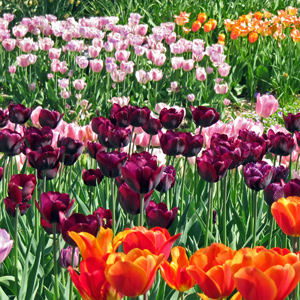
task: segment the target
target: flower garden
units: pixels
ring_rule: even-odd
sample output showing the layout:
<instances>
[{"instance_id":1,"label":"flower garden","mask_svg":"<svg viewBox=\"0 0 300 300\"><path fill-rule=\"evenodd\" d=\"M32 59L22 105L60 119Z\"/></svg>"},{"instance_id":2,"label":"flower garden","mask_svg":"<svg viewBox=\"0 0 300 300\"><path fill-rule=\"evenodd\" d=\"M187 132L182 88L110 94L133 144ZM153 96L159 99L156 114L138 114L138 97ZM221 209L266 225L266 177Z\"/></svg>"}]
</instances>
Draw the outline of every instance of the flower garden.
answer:
<instances>
[{"instance_id":1,"label":"flower garden","mask_svg":"<svg viewBox=\"0 0 300 300\"><path fill-rule=\"evenodd\" d=\"M0 267L0 300L36 300L117 300L124 299L173 300L194 299L269 300L300 299L300 155L299 64L300 19L297 3L281 0L272 5L267 1L250 1L249 7L238 1L206 1L202 6L187 0L185 4L176 1L146 2L142 5L137 1L78 1L64 0L22 1L1 1L0 30L0 108Z\"/></svg>"}]
</instances>

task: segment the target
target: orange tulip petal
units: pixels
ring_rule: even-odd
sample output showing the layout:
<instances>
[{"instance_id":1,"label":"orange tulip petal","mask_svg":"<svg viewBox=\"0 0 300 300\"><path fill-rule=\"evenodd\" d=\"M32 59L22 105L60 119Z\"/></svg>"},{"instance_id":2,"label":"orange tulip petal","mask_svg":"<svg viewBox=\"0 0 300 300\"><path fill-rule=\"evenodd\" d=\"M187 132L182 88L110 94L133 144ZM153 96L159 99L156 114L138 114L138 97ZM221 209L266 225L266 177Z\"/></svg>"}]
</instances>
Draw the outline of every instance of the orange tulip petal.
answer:
<instances>
[{"instance_id":1,"label":"orange tulip petal","mask_svg":"<svg viewBox=\"0 0 300 300\"><path fill-rule=\"evenodd\" d=\"M85 290L82 285L81 280L80 282L80 277L72 267L69 267L68 269L72 280L75 286L79 292L82 297L86 300L93 300Z\"/></svg>"},{"instance_id":2,"label":"orange tulip petal","mask_svg":"<svg viewBox=\"0 0 300 300\"><path fill-rule=\"evenodd\" d=\"M177 290L177 286L176 285L177 281L176 279L176 275L178 271L175 267L171 265L165 260L160 266L161 274L165 282L173 289Z\"/></svg>"},{"instance_id":3,"label":"orange tulip petal","mask_svg":"<svg viewBox=\"0 0 300 300\"><path fill-rule=\"evenodd\" d=\"M258 269L250 266L250 267L241 268L236 274L235 272L234 279L235 283L238 290L241 294L244 299L249 300L274 300L277 293L277 289L275 283L266 275Z\"/></svg>"}]
</instances>

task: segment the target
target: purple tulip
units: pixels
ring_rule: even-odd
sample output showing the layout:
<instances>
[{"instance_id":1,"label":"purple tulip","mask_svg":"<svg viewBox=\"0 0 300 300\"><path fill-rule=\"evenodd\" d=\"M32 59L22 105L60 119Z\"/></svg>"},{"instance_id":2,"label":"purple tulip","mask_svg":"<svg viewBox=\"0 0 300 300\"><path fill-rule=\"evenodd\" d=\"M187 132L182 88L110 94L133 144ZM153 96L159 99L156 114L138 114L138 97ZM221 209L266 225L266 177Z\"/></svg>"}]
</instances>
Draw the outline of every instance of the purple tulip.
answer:
<instances>
[{"instance_id":1,"label":"purple tulip","mask_svg":"<svg viewBox=\"0 0 300 300\"><path fill-rule=\"evenodd\" d=\"M100 169L104 176L111 178L115 178L121 175L121 167L125 165L127 158L127 154L122 152L114 151L113 151L109 153L103 152L98 152L96 156L96 159L99 165Z\"/></svg>"},{"instance_id":2,"label":"purple tulip","mask_svg":"<svg viewBox=\"0 0 300 300\"><path fill-rule=\"evenodd\" d=\"M98 221L100 226L106 229L108 228L112 228L112 213L110 209L105 209L101 207L94 211L93 215L97 217Z\"/></svg>"},{"instance_id":3,"label":"purple tulip","mask_svg":"<svg viewBox=\"0 0 300 300\"><path fill-rule=\"evenodd\" d=\"M172 210L168 211L167 206L165 203L161 202L157 204L153 201L150 201L150 202L146 210L146 217L147 223L150 228L157 227L165 228L167 229L171 226L177 215L178 209L177 207L173 208Z\"/></svg>"},{"instance_id":4,"label":"purple tulip","mask_svg":"<svg viewBox=\"0 0 300 300\"><path fill-rule=\"evenodd\" d=\"M59 168L61 164L59 163L55 168L46 170L38 170L37 173L37 177L40 179L44 179L44 172L46 172L46 180L50 180L54 179L57 175Z\"/></svg>"},{"instance_id":5,"label":"purple tulip","mask_svg":"<svg viewBox=\"0 0 300 300\"><path fill-rule=\"evenodd\" d=\"M88 141L87 144L87 149L90 156L94 159L96 159L96 154L99 152L105 151L107 149L99 143L91 142Z\"/></svg>"},{"instance_id":6,"label":"purple tulip","mask_svg":"<svg viewBox=\"0 0 300 300\"><path fill-rule=\"evenodd\" d=\"M162 126L160 119L155 118L150 115L148 120L142 127L142 128L146 133L150 135L154 135L158 134L159 130L161 130Z\"/></svg>"},{"instance_id":7,"label":"purple tulip","mask_svg":"<svg viewBox=\"0 0 300 300\"><path fill-rule=\"evenodd\" d=\"M190 157L197 156L201 149L203 145L203 136L201 135L194 135L194 136L190 133L183 133L183 135L185 142L185 148L182 154L185 157Z\"/></svg>"},{"instance_id":8,"label":"purple tulip","mask_svg":"<svg viewBox=\"0 0 300 300\"><path fill-rule=\"evenodd\" d=\"M98 135L99 133L99 126L105 122L107 121L107 119L101 116L100 117L96 117L92 118L91 125L92 127L92 131Z\"/></svg>"},{"instance_id":9,"label":"purple tulip","mask_svg":"<svg viewBox=\"0 0 300 300\"><path fill-rule=\"evenodd\" d=\"M0 152L1 152L9 156L14 156L20 154L21 150L20 147L24 140L20 133L16 132L9 129L4 129L0 131Z\"/></svg>"},{"instance_id":10,"label":"purple tulip","mask_svg":"<svg viewBox=\"0 0 300 300\"><path fill-rule=\"evenodd\" d=\"M9 118L8 111L9 110L4 110L0 109L0 128L2 128L6 126L8 122L8 116Z\"/></svg>"},{"instance_id":11,"label":"purple tulip","mask_svg":"<svg viewBox=\"0 0 300 300\"><path fill-rule=\"evenodd\" d=\"M142 126L148 121L150 113L151 113L150 109L147 107L143 107L141 108L137 106L133 106L129 105L129 117L128 115L129 124L134 127L140 127Z\"/></svg>"},{"instance_id":12,"label":"purple tulip","mask_svg":"<svg viewBox=\"0 0 300 300\"><path fill-rule=\"evenodd\" d=\"M42 127L47 126L53 129L55 129L58 125L62 119L64 115L64 113L62 114L56 111L52 111L52 112L46 109L42 109L40 112L39 117L39 122Z\"/></svg>"},{"instance_id":13,"label":"purple tulip","mask_svg":"<svg viewBox=\"0 0 300 300\"><path fill-rule=\"evenodd\" d=\"M5 209L8 215L12 217L15 217L16 215L16 208L17 204L9 198L8 197L3 200L3 201L5 205ZM21 202L19 205L19 210L22 217L27 212L31 205L26 202Z\"/></svg>"},{"instance_id":14,"label":"purple tulip","mask_svg":"<svg viewBox=\"0 0 300 300\"><path fill-rule=\"evenodd\" d=\"M281 182L282 179L285 183L287 179L289 174L289 167L284 167L284 165L281 165L277 167L273 167L274 171L273 177L272 178L271 183L280 182Z\"/></svg>"},{"instance_id":15,"label":"purple tulip","mask_svg":"<svg viewBox=\"0 0 300 300\"><path fill-rule=\"evenodd\" d=\"M203 106L193 107L195 106L190 106L192 113L193 119L197 126L206 127L208 127L214 124L219 120L220 116L214 108L210 108Z\"/></svg>"},{"instance_id":16,"label":"purple tulip","mask_svg":"<svg viewBox=\"0 0 300 300\"><path fill-rule=\"evenodd\" d=\"M121 148L125 147L129 144L132 137L132 131L128 128L117 127L112 125L107 127L107 135L108 143L112 145L113 148Z\"/></svg>"},{"instance_id":17,"label":"purple tulip","mask_svg":"<svg viewBox=\"0 0 300 300\"><path fill-rule=\"evenodd\" d=\"M124 167L121 168L121 172L125 181L131 189L138 193L145 194L151 191L156 188L160 181L165 166L158 167L157 160L156 156L153 156L149 153L144 151L140 153L134 153L127 162Z\"/></svg>"},{"instance_id":18,"label":"purple tulip","mask_svg":"<svg viewBox=\"0 0 300 300\"><path fill-rule=\"evenodd\" d=\"M113 148L113 146L108 140L108 131L115 127L114 126L110 121L110 120L107 119L101 123L98 128L98 139L100 143L100 144L107 148Z\"/></svg>"},{"instance_id":19,"label":"purple tulip","mask_svg":"<svg viewBox=\"0 0 300 300\"><path fill-rule=\"evenodd\" d=\"M8 109L9 113L9 121L16 124L22 124L26 123L30 116L33 110L33 108L26 108L24 105L20 104L10 104Z\"/></svg>"},{"instance_id":20,"label":"purple tulip","mask_svg":"<svg viewBox=\"0 0 300 300\"><path fill-rule=\"evenodd\" d=\"M165 133L159 132L160 142L163 153L170 156L178 156L176 155L182 154L186 147L185 134L186 133L179 132L175 132L171 130L167 130L167 132Z\"/></svg>"},{"instance_id":21,"label":"purple tulip","mask_svg":"<svg viewBox=\"0 0 300 300\"><path fill-rule=\"evenodd\" d=\"M44 219L43 218L43 217L40 218L41 222L41 225L45 231L49 234L53 234L53 224L48 222ZM61 234L61 227L60 223L56 223L56 233Z\"/></svg>"},{"instance_id":22,"label":"purple tulip","mask_svg":"<svg viewBox=\"0 0 300 300\"><path fill-rule=\"evenodd\" d=\"M10 252L12 248L13 244L13 240L11 240L10 236L5 229L0 229L0 265L4 261Z\"/></svg>"},{"instance_id":23,"label":"purple tulip","mask_svg":"<svg viewBox=\"0 0 300 300\"><path fill-rule=\"evenodd\" d=\"M274 171L274 170L267 162L263 161L259 161L256 163L249 163L244 167L243 172L245 182L248 187L253 190L258 191L262 190L263 189L268 185L270 184Z\"/></svg>"},{"instance_id":24,"label":"purple tulip","mask_svg":"<svg viewBox=\"0 0 300 300\"><path fill-rule=\"evenodd\" d=\"M283 114L285 128L290 132L293 133L296 131L300 132L300 113L298 113L295 115L289 112L286 118Z\"/></svg>"},{"instance_id":25,"label":"purple tulip","mask_svg":"<svg viewBox=\"0 0 300 300\"><path fill-rule=\"evenodd\" d=\"M182 122L185 113L184 109L178 109L174 108L166 109L168 108L163 108L160 113L160 116L159 116L162 126L168 129L172 130L178 128Z\"/></svg>"},{"instance_id":26,"label":"purple tulip","mask_svg":"<svg viewBox=\"0 0 300 300\"><path fill-rule=\"evenodd\" d=\"M85 185L90 186L95 186L98 184L100 184L104 176L103 175L100 169L95 169L97 170L91 169L87 170L83 169L83 173L82 177L85 184Z\"/></svg>"},{"instance_id":27,"label":"purple tulip","mask_svg":"<svg viewBox=\"0 0 300 300\"><path fill-rule=\"evenodd\" d=\"M283 156L287 156L291 154L295 149L296 147L295 142L291 134L286 134L282 132L278 132L276 133L271 129L269 129L268 134L268 138L270 141L269 151L274 154L276 155Z\"/></svg>"},{"instance_id":28,"label":"purple tulip","mask_svg":"<svg viewBox=\"0 0 300 300\"><path fill-rule=\"evenodd\" d=\"M122 107L118 104L114 104L111 110L110 117L111 122L115 125L120 127L125 128L129 126L129 107L127 106Z\"/></svg>"},{"instance_id":29,"label":"purple tulip","mask_svg":"<svg viewBox=\"0 0 300 300\"><path fill-rule=\"evenodd\" d=\"M264 198L267 204L270 206L279 199L283 197L285 197L284 188L281 183L275 182L277 183L272 183L267 186L264 190Z\"/></svg>"},{"instance_id":30,"label":"purple tulip","mask_svg":"<svg viewBox=\"0 0 300 300\"><path fill-rule=\"evenodd\" d=\"M79 251L78 247L75 247L74 258L73 266L72 264L72 259L73 247L69 246L65 249L62 249L60 253L59 258L60 265L61 267L66 269L70 266L71 266L75 269L78 265L79 261Z\"/></svg>"},{"instance_id":31,"label":"purple tulip","mask_svg":"<svg viewBox=\"0 0 300 300\"><path fill-rule=\"evenodd\" d=\"M67 137L63 137L57 141L57 146L60 147L65 147L65 155L70 155L79 154L81 155L83 151L84 145L85 144L81 141L72 139L73 138Z\"/></svg>"},{"instance_id":32,"label":"purple tulip","mask_svg":"<svg viewBox=\"0 0 300 300\"><path fill-rule=\"evenodd\" d=\"M293 196L295 196L300 197L300 180L296 178L291 180L286 184L285 183L284 190L286 197Z\"/></svg>"},{"instance_id":33,"label":"purple tulip","mask_svg":"<svg viewBox=\"0 0 300 300\"><path fill-rule=\"evenodd\" d=\"M161 180L155 189L161 193L165 193L173 187L175 183L176 177L176 172L175 168L171 165L167 165L169 166L166 166L162 174Z\"/></svg>"},{"instance_id":34,"label":"purple tulip","mask_svg":"<svg viewBox=\"0 0 300 300\"><path fill-rule=\"evenodd\" d=\"M44 146L51 145L52 141L53 135L52 129L50 127L46 126L47 127L43 127L40 131L38 128L34 127L30 127L27 129L25 129L25 133L24 134L26 147L30 148L31 150L35 151L39 148Z\"/></svg>"}]
</instances>

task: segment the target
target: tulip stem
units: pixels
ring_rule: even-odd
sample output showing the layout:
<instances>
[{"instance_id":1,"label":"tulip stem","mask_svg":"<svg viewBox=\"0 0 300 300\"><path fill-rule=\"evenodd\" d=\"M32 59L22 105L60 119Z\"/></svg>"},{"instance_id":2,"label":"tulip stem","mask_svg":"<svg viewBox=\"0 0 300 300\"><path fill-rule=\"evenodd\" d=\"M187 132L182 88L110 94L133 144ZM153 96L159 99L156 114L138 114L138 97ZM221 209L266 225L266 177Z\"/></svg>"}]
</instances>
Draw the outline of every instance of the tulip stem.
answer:
<instances>
[{"instance_id":1,"label":"tulip stem","mask_svg":"<svg viewBox=\"0 0 300 300\"><path fill-rule=\"evenodd\" d=\"M212 181L209 185L209 195L208 202L207 219L207 223L205 235L205 240L204 247L207 247L208 245L208 232L209 232L211 228L212 206L212 199L213 189L213 185Z\"/></svg>"},{"instance_id":2,"label":"tulip stem","mask_svg":"<svg viewBox=\"0 0 300 300\"><path fill-rule=\"evenodd\" d=\"M44 170L43 173L43 192L46 193L46 170Z\"/></svg>"},{"instance_id":3,"label":"tulip stem","mask_svg":"<svg viewBox=\"0 0 300 300\"><path fill-rule=\"evenodd\" d=\"M72 291L73 293L73 283L70 277L70 281L69 294L69 300L70 300L74 299L72 298L73 294ZM74 267L74 261L75 251L75 247L72 247L72 261L71 265L73 269Z\"/></svg>"},{"instance_id":4,"label":"tulip stem","mask_svg":"<svg viewBox=\"0 0 300 300\"><path fill-rule=\"evenodd\" d=\"M57 253L56 244L56 223L53 223L53 252L54 258L53 256L54 262L54 299L56 300L60 299L58 297L58 289L57 272L57 268L56 251Z\"/></svg>"},{"instance_id":5,"label":"tulip stem","mask_svg":"<svg viewBox=\"0 0 300 300\"><path fill-rule=\"evenodd\" d=\"M274 164L273 162L275 168L276 165L277 159L277 157L278 155L276 154L274 158Z\"/></svg>"},{"instance_id":6,"label":"tulip stem","mask_svg":"<svg viewBox=\"0 0 300 300\"><path fill-rule=\"evenodd\" d=\"M270 235L269 239L268 248L271 249L272 239L273 232L274 226L274 218L270 212L270 216L272 217L270 230Z\"/></svg>"},{"instance_id":7,"label":"tulip stem","mask_svg":"<svg viewBox=\"0 0 300 300\"><path fill-rule=\"evenodd\" d=\"M5 190L5 186L6 182L8 182L7 170L8 159L9 159L5 154L4 156L3 170L2 187L2 198L4 199L6 195Z\"/></svg>"},{"instance_id":8,"label":"tulip stem","mask_svg":"<svg viewBox=\"0 0 300 300\"><path fill-rule=\"evenodd\" d=\"M257 214L257 201L258 195L257 191L253 190L252 191L252 205L253 213L252 217L253 227L253 243L252 247L255 247L256 245L256 232Z\"/></svg>"},{"instance_id":9,"label":"tulip stem","mask_svg":"<svg viewBox=\"0 0 300 300\"><path fill-rule=\"evenodd\" d=\"M15 246L14 244L15 248L15 280L16 296L18 300L19 298L19 294L18 277L18 220L19 208L19 204L16 205L15 214L15 242L14 240Z\"/></svg>"},{"instance_id":10,"label":"tulip stem","mask_svg":"<svg viewBox=\"0 0 300 300\"><path fill-rule=\"evenodd\" d=\"M178 299L183 300L184 300L184 292L179 292L179 294Z\"/></svg>"},{"instance_id":11,"label":"tulip stem","mask_svg":"<svg viewBox=\"0 0 300 300\"><path fill-rule=\"evenodd\" d=\"M39 222L38 215L39 217L38 212L36 205L34 205L34 212L35 228L35 238L37 242L39 238L39 229L38 222ZM38 200L38 188L36 185L34 192L34 198L35 198L37 202ZM37 169L35 169L35 175L36 179L38 178L37 175Z\"/></svg>"},{"instance_id":12,"label":"tulip stem","mask_svg":"<svg viewBox=\"0 0 300 300\"><path fill-rule=\"evenodd\" d=\"M144 209L144 194L141 194L140 205L140 226L143 226L144 221L143 217Z\"/></svg>"},{"instance_id":13,"label":"tulip stem","mask_svg":"<svg viewBox=\"0 0 300 300\"><path fill-rule=\"evenodd\" d=\"M130 140L128 152L131 157L132 152L131 154L131 152L132 136ZM132 132L134 135L134 131L135 127L132 128Z\"/></svg>"},{"instance_id":14,"label":"tulip stem","mask_svg":"<svg viewBox=\"0 0 300 300\"><path fill-rule=\"evenodd\" d=\"M223 214L222 218L223 224L223 244L227 246L227 237L226 220L227 222L226 217L227 199L227 172L224 176L223 181L224 186L225 184L224 191L223 208Z\"/></svg>"},{"instance_id":15,"label":"tulip stem","mask_svg":"<svg viewBox=\"0 0 300 300\"><path fill-rule=\"evenodd\" d=\"M113 223L112 225L113 233L116 234L116 227L115 229L116 224L114 223L116 223L115 208L114 190L114 178L111 178L111 195L112 207Z\"/></svg>"},{"instance_id":16,"label":"tulip stem","mask_svg":"<svg viewBox=\"0 0 300 300\"><path fill-rule=\"evenodd\" d=\"M194 198L196 206L197 204L197 180L198 176L196 176L197 170L197 161L196 163L197 156L195 159L195 163L194 178Z\"/></svg>"},{"instance_id":17,"label":"tulip stem","mask_svg":"<svg viewBox=\"0 0 300 300\"><path fill-rule=\"evenodd\" d=\"M134 216L132 215L130 215L130 228L131 230L134 226L133 220Z\"/></svg>"},{"instance_id":18,"label":"tulip stem","mask_svg":"<svg viewBox=\"0 0 300 300\"><path fill-rule=\"evenodd\" d=\"M298 171L299 159L300 157L298 152L298 154L296 164L296 173Z\"/></svg>"},{"instance_id":19,"label":"tulip stem","mask_svg":"<svg viewBox=\"0 0 300 300\"><path fill-rule=\"evenodd\" d=\"M151 143L152 137L152 135L150 135L148 147L148 153L150 150Z\"/></svg>"},{"instance_id":20,"label":"tulip stem","mask_svg":"<svg viewBox=\"0 0 300 300\"><path fill-rule=\"evenodd\" d=\"M185 157L184 166L182 179L181 190L181 200L180 198L181 203L179 204L181 204L180 211L180 216L184 215L183 214L184 193L184 186L185 176L187 163L188 157Z\"/></svg>"}]
</instances>

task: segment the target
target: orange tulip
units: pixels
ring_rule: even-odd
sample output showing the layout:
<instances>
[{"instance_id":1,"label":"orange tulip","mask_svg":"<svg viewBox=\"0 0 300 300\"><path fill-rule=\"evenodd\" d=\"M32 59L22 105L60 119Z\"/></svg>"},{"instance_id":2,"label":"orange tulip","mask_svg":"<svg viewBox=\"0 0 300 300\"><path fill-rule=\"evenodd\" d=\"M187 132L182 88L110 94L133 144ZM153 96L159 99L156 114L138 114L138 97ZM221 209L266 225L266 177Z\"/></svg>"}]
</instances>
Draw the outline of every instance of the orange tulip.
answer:
<instances>
[{"instance_id":1,"label":"orange tulip","mask_svg":"<svg viewBox=\"0 0 300 300\"><path fill-rule=\"evenodd\" d=\"M231 39L235 40L236 39L240 36L241 30L237 27L233 27L231 33Z\"/></svg>"},{"instance_id":2,"label":"orange tulip","mask_svg":"<svg viewBox=\"0 0 300 300\"><path fill-rule=\"evenodd\" d=\"M149 230L144 227L140 226L141 227L135 227L129 230L128 229L123 231L122 236L118 235L114 238L114 243L118 242L120 244L123 240L123 248L125 253L128 253L131 249L137 248L142 250L147 249L152 253L158 255L162 253L164 254L166 259L168 259L173 244L179 237L182 234L180 233L171 237L167 230L159 227L155 227Z\"/></svg>"},{"instance_id":3,"label":"orange tulip","mask_svg":"<svg viewBox=\"0 0 300 300\"><path fill-rule=\"evenodd\" d=\"M207 19L207 15L204 13L199 13L197 17L197 19L201 24L205 23L205 22Z\"/></svg>"},{"instance_id":4,"label":"orange tulip","mask_svg":"<svg viewBox=\"0 0 300 300\"><path fill-rule=\"evenodd\" d=\"M277 223L285 234L290 236L296 237L300 236L300 197L288 197L286 198L282 198L272 204L271 210L272 214L275 219Z\"/></svg>"},{"instance_id":5,"label":"orange tulip","mask_svg":"<svg viewBox=\"0 0 300 300\"><path fill-rule=\"evenodd\" d=\"M258 34L255 32L251 32L248 37L249 42L251 43L255 43L256 42L258 38Z\"/></svg>"},{"instance_id":6,"label":"orange tulip","mask_svg":"<svg viewBox=\"0 0 300 300\"><path fill-rule=\"evenodd\" d=\"M212 24L208 22L204 24L203 28L206 33L210 32L212 29Z\"/></svg>"},{"instance_id":7,"label":"orange tulip","mask_svg":"<svg viewBox=\"0 0 300 300\"><path fill-rule=\"evenodd\" d=\"M230 20L232 19L225 19L224 22L224 26L225 26L227 31L230 32L232 31L232 25L235 23Z\"/></svg>"},{"instance_id":8,"label":"orange tulip","mask_svg":"<svg viewBox=\"0 0 300 300\"><path fill-rule=\"evenodd\" d=\"M186 27L182 27L183 30L185 34L187 34L192 30Z\"/></svg>"},{"instance_id":9,"label":"orange tulip","mask_svg":"<svg viewBox=\"0 0 300 300\"><path fill-rule=\"evenodd\" d=\"M298 9L294 7L289 6L287 9L289 14L292 16L293 16L297 15L297 11Z\"/></svg>"},{"instance_id":10,"label":"orange tulip","mask_svg":"<svg viewBox=\"0 0 300 300\"><path fill-rule=\"evenodd\" d=\"M208 21L212 26L212 30L214 30L215 29L217 25L217 21L215 19L211 19Z\"/></svg>"},{"instance_id":11,"label":"orange tulip","mask_svg":"<svg viewBox=\"0 0 300 300\"><path fill-rule=\"evenodd\" d=\"M255 12L254 14L254 18L258 20L261 20L263 16L263 13L262 13L258 11L259 12Z\"/></svg>"},{"instance_id":12,"label":"orange tulip","mask_svg":"<svg viewBox=\"0 0 300 300\"><path fill-rule=\"evenodd\" d=\"M197 32L201 27L201 25L202 27L201 22L197 21L194 21L192 25L191 29L193 32Z\"/></svg>"},{"instance_id":13,"label":"orange tulip","mask_svg":"<svg viewBox=\"0 0 300 300\"><path fill-rule=\"evenodd\" d=\"M240 293L239 292L235 294L229 299L232 300L242 300L242 297ZM203 294L197 293L199 297L203 300L215 300L213 299L212 299Z\"/></svg>"},{"instance_id":14,"label":"orange tulip","mask_svg":"<svg viewBox=\"0 0 300 300\"><path fill-rule=\"evenodd\" d=\"M179 16L174 16L175 18L175 23L180 26L183 26L190 21L189 20L190 13L182 12L181 11Z\"/></svg>"},{"instance_id":15,"label":"orange tulip","mask_svg":"<svg viewBox=\"0 0 300 300\"><path fill-rule=\"evenodd\" d=\"M107 300L121 300L124 296L109 284L109 283L106 279L104 271L106 267L106 262L99 258L91 257L87 259L80 262L80 275L77 274L75 270L71 267L68 268L72 280L74 284L78 290L83 299L88 300L100 300L98 299Z\"/></svg>"},{"instance_id":16,"label":"orange tulip","mask_svg":"<svg viewBox=\"0 0 300 300\"><path fill-rule=\"evenodd\" d=\"M172 261L170 262L164 260L160 267L162 277L165 281L171 288L181 292L187 291L191 288L196 284L195 282L187 272L186 268L189 266L189 263L185 248L179 246L172 248L171 253Z\"/></svg>"},{"instance_id":17,"label":"orange tulip","mask_svg":"<svg viewBox=\"0 0 300 300\"><path fill-rule=\"evenodd\" d=\"M218 40L224 42L225 42L225 38L226 38L225 34L221 33L220 35L219 33Z\"/></svg>"},{"instance_id":18,"label":"orange tulip","mask_svg":"<svg viewBox=\"0 0 300 300\"><path fill-rule=\"evenodd\" d=\"M154 282L157 271L161 263L164 259L164 254L160 254L159 256L154 255L148 250L133 249L126 255L123 253L115 253L110 255L107 260L107 266L105 270L105 276L107 280L111 285L114 288L121 293L129 297L136 297L146 293L150 289Z\"/></svg>"},{"instance_id":19,"label":"orange tulip","mask_svg":"<svg viewBox=\"0 0 300 300\"><path fill-rule=\"evenodd\" d=\"M190 265L187 269L188 274L193 278L203 291L205 295L213 299L217 299L224 298L228 297L233 291L235 287L232 275L230 269L230 265L231 261L234 256L235 252L230 248L222 244L215 243L210 246L200 250L196 251L194 255L190 259Z\"/></svg>"}]
</instances>

